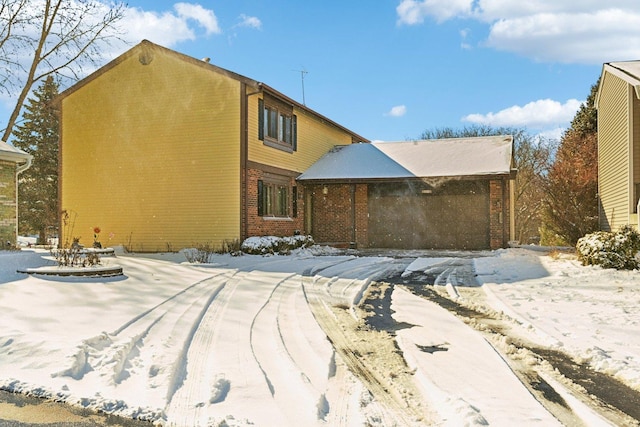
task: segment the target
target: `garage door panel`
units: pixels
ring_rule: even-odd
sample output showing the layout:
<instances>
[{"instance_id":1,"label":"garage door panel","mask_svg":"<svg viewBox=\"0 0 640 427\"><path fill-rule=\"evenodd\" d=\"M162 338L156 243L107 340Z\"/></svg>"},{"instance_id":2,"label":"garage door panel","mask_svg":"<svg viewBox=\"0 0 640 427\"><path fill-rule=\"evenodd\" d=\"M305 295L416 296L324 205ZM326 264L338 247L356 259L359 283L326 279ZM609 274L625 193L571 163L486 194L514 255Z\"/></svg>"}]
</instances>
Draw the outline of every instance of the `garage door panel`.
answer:
<instances>
[{"instance_id":1,"label":"garage door panel","mask_svg":"<svg viewBox=\"0 0 640 427\"><path fill-rule=\"evenodd\" d=\"M392 195L387 195L384 188L370 188L369 207L369 246L377 247L427 249L484 249L489 247L489 209L488 186L485 192L483 186L476 183L473 191L466 191L460 185L448 193L444 191L438 194L429 192L407 191L403 194L397 191Z\"/></svg>"}]
</instances>

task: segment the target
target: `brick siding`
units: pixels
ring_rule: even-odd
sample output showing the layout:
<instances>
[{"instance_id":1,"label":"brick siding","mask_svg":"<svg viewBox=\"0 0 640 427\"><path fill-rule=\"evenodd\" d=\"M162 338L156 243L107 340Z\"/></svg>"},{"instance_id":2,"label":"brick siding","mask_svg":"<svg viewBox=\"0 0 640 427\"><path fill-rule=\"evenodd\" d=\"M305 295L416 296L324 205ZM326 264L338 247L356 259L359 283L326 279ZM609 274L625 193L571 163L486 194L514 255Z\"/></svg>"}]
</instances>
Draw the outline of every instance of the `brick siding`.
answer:
<instances>
[{"instance_id":1,"label":"brick siding","mask_svg":"<svg viewBox=\"0 0 640 427\"><path fill-rule=\"evenodd\" d=\"M263 179L267 173L259 169L247 169L247 198L246 202L247 216L247 236L291 236L297 233L308 234L304 227L304 192L302 186L297 184L294 177L288 177L290 187L297 186L297 215L284 218L278 218L263 216L258 216L258 181ZM289 206L289 212L292 213L293 203L292 197L290 197Z\"/></svg>"},{"instance_id":2,"label":"brick siding","mask_svg":"<svg viewBox=\"0 0 640 427\"><path fill-rule=\"evenodd\" d=\"M503 248L507 245L509 238L510 204L509 198L510 196L508 180L490 180L490 248L493 249Z\"/></svg>"}]
</instances>

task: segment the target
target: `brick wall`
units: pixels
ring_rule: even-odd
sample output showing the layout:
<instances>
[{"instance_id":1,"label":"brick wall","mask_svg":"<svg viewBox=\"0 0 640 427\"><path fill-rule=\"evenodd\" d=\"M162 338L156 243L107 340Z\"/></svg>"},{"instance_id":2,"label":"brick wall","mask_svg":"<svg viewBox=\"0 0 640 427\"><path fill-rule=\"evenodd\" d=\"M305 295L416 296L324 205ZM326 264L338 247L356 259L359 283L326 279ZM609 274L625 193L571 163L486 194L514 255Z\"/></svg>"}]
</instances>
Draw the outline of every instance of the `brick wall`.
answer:
<instances>
[{"instance_id":1,"label":"brick wall","mask_svg":"<svg viewBox=\"0 0 640 427\"><path fill-rule=\"evenodd\" d=\"M284 218L262 217L258 215L258 181L264 179L269 173L259 169L251 168L247 170L247 198L246 202L247 216L247 236L291 236L298 232L305 234L308 232L304 229L304 194L303 187L297 184L293 175L287 178L291 187L297 186L297 215ZM293 197L290 197L290 201L289 212L292 212Z\"/></svg>"},{"instance_id":2,"label":"brick wall","mask_svg":"<svg viewBox=\"0 0 640 427\"><path fill-rule=\"evenodd\" d=\"M509 184L509 180L490 180L490 245L491 249L503 248L507 245L509 238L510 220Z\"/></svg>"},{"instance_id":3,"label":"brick wall","mask_svg":"<svg viewBox=\"0 0 640 427\"><path fill-rule=\"evenodd\" d=\"M311 194L313 199L312 226L311 234L316 242L341 247L366 247L368 242L367 235L368 214L367 197L367 184L329 184L327 185L307 185L305 190Z\"/></svg>"},{"instance_id":4,"label":"brick wall","mask_svg":"<svg viewBox=\"0 0 640 427\"><path fill-rule=\"evenodd\" d=\"M0 249L5 248L8 241L12 246L16 246L16 186L15 182L16 164L12 162L0 161Z\"/></svg>"}]
</instances>

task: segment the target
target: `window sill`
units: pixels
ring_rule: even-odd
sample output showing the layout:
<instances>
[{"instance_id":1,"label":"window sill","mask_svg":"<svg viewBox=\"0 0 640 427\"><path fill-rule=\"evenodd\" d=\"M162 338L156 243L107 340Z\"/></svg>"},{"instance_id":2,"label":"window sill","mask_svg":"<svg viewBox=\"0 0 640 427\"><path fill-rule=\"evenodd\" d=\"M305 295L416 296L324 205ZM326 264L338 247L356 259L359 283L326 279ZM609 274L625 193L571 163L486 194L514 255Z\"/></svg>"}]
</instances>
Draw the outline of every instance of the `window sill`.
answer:
<instances>
[{"instance_id":1,"label":"window sill","mask_svg":"<svg viewBox=\"0 0 640 427\"><path fill-rule=\"evenodd\" d=\"M266 146L280 150L289 153L293 153L293 150L294 151L292 146L287 144L278 142L274 140L268 140L266 137L263 142L265 146Z\"/></svg>"},{"instance_id":2,"label":"window sill","mask_svg":"<svg viewBox=\"0 0 640 427\"><path fill-rule=\"evenodd\" d=\"M263 220L270 221L280 221L293 222L293 219L290 217L283 217L267 216L263 216L261 217Z\"/></svg>"}]
</instances>

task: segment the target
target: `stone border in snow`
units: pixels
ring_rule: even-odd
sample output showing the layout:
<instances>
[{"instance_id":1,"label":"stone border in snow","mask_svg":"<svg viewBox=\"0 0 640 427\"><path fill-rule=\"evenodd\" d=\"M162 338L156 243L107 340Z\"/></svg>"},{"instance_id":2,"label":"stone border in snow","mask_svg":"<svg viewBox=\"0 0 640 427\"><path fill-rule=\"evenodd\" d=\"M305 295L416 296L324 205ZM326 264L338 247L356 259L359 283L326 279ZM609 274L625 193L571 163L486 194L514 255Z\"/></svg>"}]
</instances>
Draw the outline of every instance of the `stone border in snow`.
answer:
<instances>
[{"instance_id":1,"label":"stone border in snow","mask_svg":"<svg viewBox=\"0 0 640 427\"><path fill-rule=\"evenodd\" d=\"M94 277L109 277L120 276L124 274L122 267L115 265L110 266L75 267L46 266L22 269L17 270L17 273L46 275L65 276Z\"/></svg>"}]
</instances>

